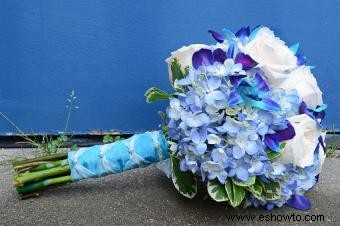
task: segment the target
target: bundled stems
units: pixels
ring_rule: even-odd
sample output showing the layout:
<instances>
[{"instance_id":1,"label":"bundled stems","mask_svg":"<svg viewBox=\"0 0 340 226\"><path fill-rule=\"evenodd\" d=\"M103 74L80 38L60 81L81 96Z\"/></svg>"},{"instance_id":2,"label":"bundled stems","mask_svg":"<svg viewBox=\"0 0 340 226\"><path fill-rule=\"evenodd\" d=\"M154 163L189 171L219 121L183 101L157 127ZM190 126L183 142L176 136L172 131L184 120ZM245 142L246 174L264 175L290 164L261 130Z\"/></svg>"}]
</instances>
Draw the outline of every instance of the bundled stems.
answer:
<instances>
[{"instance_id":1,"label":"bundled stems","mask_svg":"<svg viewBox=\"0 0 340 226\"><path fill-rule=\"evenodd\" d=\"M65 160L60 160L53 162L51 162L43 163L29 170L31 172L35 172L44 170L57 167L60 166L64 166L68 164L68 162L65 158Z\"/></svg>"},{"instance_id":2,"label":"bundled stems","mask_svg":"<svg viewBox=\"0 0 340 226\"><path fill-rule=\"evenodd\" d=\"M67 175L69 176L65 176L54 178L43 180L33 183L22 186L16 188L18 193L24 193L35 192L47 187L52 186L58 185L71 183L72 181L71 176Z\"/></svg>"},{"instance_id":3,"label":"bundled stems","mask_svg":"<svg viewBox=\"0 0 340 226\"><path fill-rule=\"evenodd\" d=\"M13 185L15 186L18 193L23 198L37 197L39 193L43 191L51 188L60 186L72 183L72 179L70 175L70 168L68 164L67 157L67 153L61 153L43 157L21 161L13 163L14 168L17 172L14 177L13 181Z\"/></svg>"},{"instance_id":4,"label":"bundled stems","mask_svg":"<svg viewBox=\"0 0 340 226\"><path fill-rule=\"evenodd\" d=\"M14 168L19 167L25 164L32 163L34 163L44 161L52 161L66 159L67 157L67 153L57 153L59 154L55 154L47 156L40 157L32 159L30 159L19 161L13 163Z\"/></svg>"},{"instance_id":5,"label":"bundled stems","mask_svg":"<svg viewBox=\"0 0 340 226\"><path fill-rule=\"evenodd\" d=\"M53 176L64 175L70 172L70 169L68 165L64 166L60 166L44 170L40 171L30 172L28 172L21 174L16 175L14 179L14 186L21 186L30 182L37 181L43 179L49 178Z\"/></svg>"}]
</instances>

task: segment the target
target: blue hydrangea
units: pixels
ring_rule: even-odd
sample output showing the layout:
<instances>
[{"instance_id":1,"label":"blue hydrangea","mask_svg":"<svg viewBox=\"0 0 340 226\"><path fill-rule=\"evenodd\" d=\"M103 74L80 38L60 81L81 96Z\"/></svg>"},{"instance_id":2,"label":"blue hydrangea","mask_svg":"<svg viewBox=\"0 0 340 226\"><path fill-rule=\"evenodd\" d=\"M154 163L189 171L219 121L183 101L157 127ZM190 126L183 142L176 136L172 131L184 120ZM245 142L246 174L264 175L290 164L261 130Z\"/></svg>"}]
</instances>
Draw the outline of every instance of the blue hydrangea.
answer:
<instances>
[{"instance_id":1,"label":"blue hydrangea","mask_svg":"<svg viewBox=\"0 0 340 226\"><path fill-rule=\"evenodd\" d=\"M189 68L185 77L174 82L174 86L177 91L170 99L170 104L166 111L167 117L168 135L177 145L177 154L180 158L180 170L189 171L199 176L202 181L217 179L223 185L228 177L240 181L247 181L250 177L258 176L264 180L270 180L281 181L281 198L273 201L259 200L248 193L247 200L249 205L258 206L266 206L269 210L276 206L281 207L294 194L302 194L316 183L315 179L318 165L317 150L315 152L314 166L299 168L289 164L282 164L280 160L272 161L268 158L268 152L276 152L280 150L280 144L294 136L294 130L287 120L288 117L299 114L301 99L295 90L288 91L271 87L267 81L263 71L256 67L257 63L240 51L232 38L211 46L211 49L201 49L194 54L193 61L193 68ZM247 42L248 36L242 35L247 29L240 33L241 42Z\"/></svg>"},{"instance_id":2,"label":"blue hydrangea","mask_svg":"<svg viewBox=\"0 0 340 226\"><path fill-rule=\"evenodd\" d=\"M265 134L274 133L277 129L285 129L287 116L296 114L300 100L296 92L287 93L286 91L271 89L265 94L280 105L281 109L278 111L261 109L253 106L245 101L235 106L228 105L227 101L234 87L230 81L230 76L243 76L243 82L252 83L252 77L259 71L255 70L246 74L242 69L242 64L235 63L233 59L228 59L223 65L217 62L209 67L201 67L197 70L190 69L188 77L178 81L177 86L186 91L178 93L171 99L167 112L168 118L169 136L178 143L178 151L183 158L181 162L181 169L185 171L189 170L200 175L204 179L212 179L217 178L224 184L226 176L233 177L244 182L251 176L260 175L264 173L265 166L269 164L266 152L266 146L263 141ZM225 67L222 74L217 74L212 68ZM258 91L256 86L251 88Z\"/></svg>"},{"instance_id":3,"label":"blue hydrangea","mask_svg":"<svg viewBox=\"0 0 340 226\"><path fill-rule=\"evenodd\" d=\"M316 178L318 177L318 167L320 166L319 157L319 150L320 146L318 145L314 153L314 160L313 165L303 168L295 167L291 164L284 164L279 162L275 162L270 166L274 168L268 171L268 177L277 181L280 181L281 187L281 198L273 201L259 200L251 195L247 196L248 205L256 207L260 206L264 206L270 210L275 207L280 207L288 201L292 194L303 194L307 191L311 189L317 182Z\"/></svg>"}]
</instances>

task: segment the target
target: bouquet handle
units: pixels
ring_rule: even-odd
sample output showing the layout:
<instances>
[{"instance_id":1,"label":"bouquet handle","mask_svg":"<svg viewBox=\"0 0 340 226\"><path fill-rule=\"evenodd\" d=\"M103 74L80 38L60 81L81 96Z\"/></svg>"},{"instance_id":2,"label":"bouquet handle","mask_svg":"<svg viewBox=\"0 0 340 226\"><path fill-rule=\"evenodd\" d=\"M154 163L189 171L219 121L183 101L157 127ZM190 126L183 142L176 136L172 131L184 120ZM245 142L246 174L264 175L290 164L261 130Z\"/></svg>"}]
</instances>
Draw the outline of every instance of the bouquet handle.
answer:
<instances>
[{"instance_id":1,"label":"bouquet handle","mask_svg":"<svg viewBox=\"0 0 340 226\"><path fill-rule=\"evenodd\" d=\"M130 138L118 141L113 143L82 148L76 151L71 151L64 155L58 154L42 158L33 159L15 163L14 167L17 172L13 180L13 184L22 198L26 198L38 196L40 192L54 187L64 185L84 179L91 178L102 177L111 174L123 172L127 170L146 167L154 163L159 163L158 167L165 172L169 172L170 162L169 160L168 143L162 131L153 131L134 135Z\"/></svg>"},{"instance_id":2,"label":"bouquet handle","mask_svg":"<svg viewBox=\"0 0 340 226\"><path fill-rule=\"evenodd\" d=\"M72 180L77 181L84 179L100 177L121 172L132 169L145 167L162 160L169 159L168 144L165 137L161 131L152 131L134 135L127 139L108 144L94 146L86 148L80 148L79 150L68 153L68 160L70 168Z\"/></svg>"}]
</instances>

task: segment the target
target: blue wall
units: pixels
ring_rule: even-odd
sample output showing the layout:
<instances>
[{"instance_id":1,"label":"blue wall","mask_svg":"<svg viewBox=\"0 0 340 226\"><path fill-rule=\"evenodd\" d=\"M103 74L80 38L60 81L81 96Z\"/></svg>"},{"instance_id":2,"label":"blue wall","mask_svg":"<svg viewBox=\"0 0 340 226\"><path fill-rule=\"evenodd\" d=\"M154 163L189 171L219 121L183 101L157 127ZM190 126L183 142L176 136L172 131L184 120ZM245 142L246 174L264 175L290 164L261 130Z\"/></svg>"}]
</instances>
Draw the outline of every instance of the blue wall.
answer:
<instances>
[{"instance_id":1,"label":"blue wall","mask_svg":"<svg viewBox=\"0 0 340 226\"><path fill-rule=\"evenodd\" d=\"M123 132L136 132L156 128L160 121L156 112L166 107L165 103L146 105L143 94L148 87L155 86L170 90L165 60L171 51L189 43L214 43L206 30L227 27L235 31L241 26L262 24L272 27L288 44L301 43L301 51L307 55L310 64L317 66L314 72L324 93L324 99L329 105L325 126L340 129L340 105L336 102L339 97L340 81L340 46L339 39L340 31L339 20L340 4L336 1L324 1L312 0L298 1L294 0L258 1L249 0L215 1L164 1L156 0L140 1L136 0L96 1L87 0L69 1L42 0L38 1L0 0L0 110L15 121L26 132L54 132L63 130L66 116L66 98L72 89L76 90L78 108L72 116L70 128L77 133L86 133L93 129L116 130ZM4 120L0 119L0 134L16 131Z\"/></svg>"}]
</instances>

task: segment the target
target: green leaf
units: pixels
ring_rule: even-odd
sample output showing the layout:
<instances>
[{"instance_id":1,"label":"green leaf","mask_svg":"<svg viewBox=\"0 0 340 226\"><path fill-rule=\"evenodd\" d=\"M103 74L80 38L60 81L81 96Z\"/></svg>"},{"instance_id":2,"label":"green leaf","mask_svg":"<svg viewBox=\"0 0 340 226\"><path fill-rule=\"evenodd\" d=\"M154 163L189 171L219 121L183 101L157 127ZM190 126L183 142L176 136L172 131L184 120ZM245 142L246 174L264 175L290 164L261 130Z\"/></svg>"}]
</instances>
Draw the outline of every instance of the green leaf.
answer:
<instances>
[{"instance_id":1,"label":"green leaf","mask_svg":"<svg viewBox=\"0 0 340 226\"><path fill-rule=\"evenodd\" d=\"M267 200L275 200L280 198L281 194L281 187L279 182L272 181L269 183L263 183L264 188L262 193L264 198Z\"/></svg>"},{"instance_id":2,"label":"green leaf","mask_svg":"<svg viewBox=\"0 0 340 226\"><path fill-rule=\"evenodd\" d=\"M246 188L249 192L251 192L254 197L258 199L263 199L262 192L263 192L263 188L264 188L263 184L259 182L259 179L256 179L254 184Z\"/></svg>"},{"instance_id":3,"label":"green leaf","mask_svg":"<svg viewBox=\"0 0 340 226\"><path fill-rule=\"evenodd\" d=\"M197 181L195 176L190 172L184 172L180 171L179 163L179 159L173 156L171 156L172 168L172 180L175 187L180 193L181 194L186 197L191 199L194 198L197 193Z\"/></svg>"},{"instance_id":4,"label":"green leaf","mask_svg":"<svg viewBox=\"0 0 340 226\"><path fill-rule=\"evenodd\" d=\"M158 100L168 100L170 98L170 94L162 90L155 87L151 87L153 88L148 89L145 94L147 103L151 103Z\"/></svg>"},{"instance_id":5,"label":"green leaf","mask_svg":"<svg viewBox=\"0 0 340 226\"><path fill-rule=\"evenodd\" d=\"M114 140L113 136L112 136L108 134L106 134L103 138L103 143L106 143L104 144L108 143L112 143Z\"/></svg>"},{"instance_id":6,"label":"green leaf","mask_svg":"<svg viewBox=\"0 0 340 226\"><path fill-rule=\"evenodd\" d=\"M285 148L286 144L285 142L284 142L280 144L280 151L281 151Z\"/></svg>"},{"instance_id":7,"label":"green leaf","mask_svg":"<svg viewBox=\"0 0 340 226\"><path fill-rule=\"evenodd\" d=\"M118 135L119 136L114 136L113 138L113 142L116 142L121 140L124 139L124 138Z\"/></svg>"},{"instance_id":8,"label":"green leaf","mask_svg":"<svg viewBox=\"0 0 340 226\"><path fill-rule=\"evenodd\" d=\"M231 179L227 179L225 186L226 191L228 196L229 202L232 207L236 207L240 205L245 197L245 192L244 188L237 185L233 183Z\"/></svg>"},{"instance_id":9,"label":"green leaf","mask_svg":"<svg viewBox=\"0 0 340 226\"><path fill-rule=\"evenodd\" d=\"M167 121L166 120L167 117L165 113L161 111L158 112L158 113L163 121Z\"/></svg>"},{"instance_id":10,"label":"green leaf","mask_svg":"<svg viewBox=\"0 0 340 226\"><path fill-rule=\"evenodd\" d=\"M161 127L162 132L163 132L166 137L168 136L168 130L167 121L167 117L165 113L161 111L158 112L162 120Z\"/></svg>"},{"instance_id":11,"label":"green leaf","mask_svg":"<svg viewBox=\"0 0 340 226\"><path fill-rule=\"evenodd\" d=\"M68 136L64 135L62 135L59 137L62 142L67 142L69 140Z\"/></svg>"},{"instance_id":12,"label":"green leaf","mask_svg":"<svg viewBox=\"0 0 340 226\"><path fill-rule=\"evenodd\" d=\"M75 151L79 149L79 147L75 144L71 146L70 149L71 151Z\"/></svg>"},{"instance_id":13,"label":"green leaf","mask_svg":"<svg viewBox=\"0 0 340 226\"><path fill-rule=\"evenodd\" d=\"M225 185L221 184L220 182L216 180L211 180L213 181L208 181L207 186L208 193L212 199L218 202L223 202L228 200L228 196L225 189Z\"/></svg>"},{"instance_id":14,"label":"green leaf","mask_svg":"<svg viewBox=\"0 0 340 226\"><path fill-rule=\"evenodd\" d=\"M267 157L269 161L270 159L270 161L275 159L279 157L281 154L280 152L276 152L270 151L271 152L267 152Z\"/></svg>"},{"instance_id":15,"label":"green leaf","mask_svg":"<svg viewBox=\"0 0 340 226\"><path fill-rule=\"evenodd\" d=\"M172 82L176 81L174 80L179 80L185 77L185 73L182 71L181 66L179 63L177 58L174 58L174 59L171 63L172 78Z\"/></svg>"},{"instance_id":16,"label":"green leaf","mask_svg":"<svg viewBox=\"0 0 340 226\"><path fill-rule=\"evenodd\" d=\"M246 181L240 181L236 179L232 178L232 182L237 185L243 187L247 187L253 185L255 183L256 177L254 176L252 177L248 177L250 178Z\"/></svg>"},{"instance_id":17,"label":"green leaf","mask_svg":"<svg viewBox=\"0 0 340 226\"><path fill-rule=\"evenodd\" d=\"M280 144L280 151L276 152L272 151L267 151L267 157L269 161L274 160L280 156L282 152L282 151L286 145L286 143L284 142Z\"/></svg>"}]
</instances>

